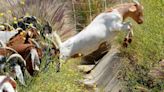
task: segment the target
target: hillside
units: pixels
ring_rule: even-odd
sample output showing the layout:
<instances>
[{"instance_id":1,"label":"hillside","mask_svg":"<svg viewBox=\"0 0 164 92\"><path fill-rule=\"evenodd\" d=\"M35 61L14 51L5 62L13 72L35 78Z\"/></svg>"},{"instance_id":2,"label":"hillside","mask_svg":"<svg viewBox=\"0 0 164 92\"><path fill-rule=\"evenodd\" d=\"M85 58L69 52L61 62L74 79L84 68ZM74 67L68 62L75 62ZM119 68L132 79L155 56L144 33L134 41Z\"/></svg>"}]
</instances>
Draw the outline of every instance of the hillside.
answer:
<instances>
[{"instance_id":1,"label":"hillside","mask_svg":"<svg viewBox=\"0 0 164 92\"><path fill-rule=\"evenodd\" d=\"M134 28L134 39L132 43L129 47L125 49L121 49L124 59L124 62L123 69L121 69L123 75L123 79L126 85L127 90L134 92L138 90L144 89L151 92L159 92L163 90L164 89L163 84L162 85L163 80L155 79L151 76L149 74L151 69L158 64L159 61L164 58L164 22L163 24L164 18L164 8L162 2L159 0L160 1L146 0L142 0L141 3L143 4L144 8L144 23L141 25L134 24L133 26Z\"/></svg>"}]
</instances>

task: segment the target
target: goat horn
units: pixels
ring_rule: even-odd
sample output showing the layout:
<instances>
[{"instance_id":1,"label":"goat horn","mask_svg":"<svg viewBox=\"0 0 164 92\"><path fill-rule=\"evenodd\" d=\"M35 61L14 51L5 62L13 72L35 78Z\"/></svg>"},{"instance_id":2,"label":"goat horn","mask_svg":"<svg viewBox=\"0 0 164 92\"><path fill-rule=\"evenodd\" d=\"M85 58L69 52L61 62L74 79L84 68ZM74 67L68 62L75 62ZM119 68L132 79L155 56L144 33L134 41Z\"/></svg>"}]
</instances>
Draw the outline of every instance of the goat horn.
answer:
<instances>
[{"instance_id":1,"label":"goat horn","mask_svg":"<svg viewBox=\"0 0 164 92\"><path fill-rule=\"evenodd\" d=\"M39 44L33 39L30 40L34 43L37 48L41 48Z\"/></svg>"},{"instance_id":2,"label":"goat horn","mask_svg":"<svg viewBox=\"0 0 164 92\"><path fill-rule=\"evenodd\" d=\"M2 48L13 51L15 53L19 53L17 51L12 48L8 47L0 47Z\"/></svg>"},{"instance_id":3,"label":"goat horn","mask_svg":"<svg viewBox=\"0 0 164 92\"><path fill-rule=\"evenodd\" d=\"M18 32L22 32L24 30L22 28L21 28L14 29Z\"/></svg>"},{"instance_id":4,"label":"goat horn","mask_svg":"<svg viewBox=\"0 0 164 92\"><path fill-rule=\"evenodd\" d=\"M20 59L26 67L26 62L21 55L20 55L16 53L17 54L12 54L7 60L8 63L12 58L16 58L16 57Z\"/></svg>"}]
</instances>

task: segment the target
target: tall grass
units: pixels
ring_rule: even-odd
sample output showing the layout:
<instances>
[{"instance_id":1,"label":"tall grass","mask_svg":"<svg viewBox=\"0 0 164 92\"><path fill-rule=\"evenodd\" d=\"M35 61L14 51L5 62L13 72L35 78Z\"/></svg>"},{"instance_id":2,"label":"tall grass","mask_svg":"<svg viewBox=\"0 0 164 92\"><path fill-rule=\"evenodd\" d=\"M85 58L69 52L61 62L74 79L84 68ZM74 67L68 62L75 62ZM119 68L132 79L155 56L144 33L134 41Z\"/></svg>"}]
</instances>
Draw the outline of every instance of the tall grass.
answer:
<instances>
[{"instance_id":1,"label":"tall grass","mask_svg":"<svg viewBox=\"0 0 164 92\"><path fill-rule=\"evenodd\" d=\"M48 21L52 26L54 31L59 30L60 30L64 24L63 21L63 19L65 11L65 3L62 3L62 1L56 0L1 0L0 3L1 7L0 8L0 13L3 14L0 18L1 22L10 22L16 20L21 17L26 16L36 16L38 21L44 24Z\"/></svg>"}]
</instances>

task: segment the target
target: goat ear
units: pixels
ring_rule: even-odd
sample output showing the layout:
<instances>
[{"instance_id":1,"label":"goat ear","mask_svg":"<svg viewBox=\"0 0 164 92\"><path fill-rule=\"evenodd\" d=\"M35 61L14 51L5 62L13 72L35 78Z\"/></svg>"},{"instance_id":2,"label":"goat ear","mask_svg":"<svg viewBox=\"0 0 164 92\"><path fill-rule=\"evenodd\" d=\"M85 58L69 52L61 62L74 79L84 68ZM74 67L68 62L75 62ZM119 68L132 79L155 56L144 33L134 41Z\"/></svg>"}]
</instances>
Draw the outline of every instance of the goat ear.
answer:
<instances>
[{"instance_id":1,"label":"goat ear","mask_svg":"<svg viewBox=\"0 0 164 92\"><path fill-rule=\"evenodd\" d=\"M129 9L130 12L135 12L137 10L136 6L131 6Z\"/></svg>"}]
</instances>

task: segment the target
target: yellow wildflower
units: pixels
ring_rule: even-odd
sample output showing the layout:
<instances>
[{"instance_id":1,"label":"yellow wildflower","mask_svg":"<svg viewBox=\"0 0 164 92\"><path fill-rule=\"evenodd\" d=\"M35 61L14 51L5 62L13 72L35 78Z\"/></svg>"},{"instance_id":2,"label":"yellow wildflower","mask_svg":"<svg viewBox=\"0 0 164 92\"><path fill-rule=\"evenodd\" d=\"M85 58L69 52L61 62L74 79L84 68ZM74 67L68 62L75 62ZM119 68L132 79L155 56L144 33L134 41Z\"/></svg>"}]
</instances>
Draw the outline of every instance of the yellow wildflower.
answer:
<instances>
[{"instance_id":1,"label":"yellow wildflower","mask_svg":"<svg viewBox=\"0 0 164 92\"><path fill-rule=\"evenodd\" d=\"M15 17L12 19L17 20L17 18Z\"/></svg>"},{"instance_id":2,"label":"yellow wildflower","mask_svg":"<svg viewBox=\"0 0 164 92\"><path fill-rule=\"evenodd\" d=\"M25 5L25 2L23 1L21 1L20 4Z\"/></svg>"},{"instance_id":3,"label":"yellow wildflower","mask_svg":"<svg viewBox=\"0 0 164 92\"><path fill-rule=\"evenodd\" d=\"M4 16L4 13L0 13L0 16Z\"/></svg>"},{"instance_id":4,"label":"yellow wildflower","mask_svg":"<svg viewBox=\"0 0 164 92\"><path fill-rule=\"evenodd\" d=\"M33 27L33 24L31 23L28 25L31 27Z\"/></svg>"}]
</instances>

